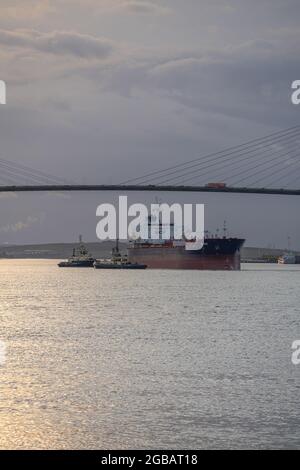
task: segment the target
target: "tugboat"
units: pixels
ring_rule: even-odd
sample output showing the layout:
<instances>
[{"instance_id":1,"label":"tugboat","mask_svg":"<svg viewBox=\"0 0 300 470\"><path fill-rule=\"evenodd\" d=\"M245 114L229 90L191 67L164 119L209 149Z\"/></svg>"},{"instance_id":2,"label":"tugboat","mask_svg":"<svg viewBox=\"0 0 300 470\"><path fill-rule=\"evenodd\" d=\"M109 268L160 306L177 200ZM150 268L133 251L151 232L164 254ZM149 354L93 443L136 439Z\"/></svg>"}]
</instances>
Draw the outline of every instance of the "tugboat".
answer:
<instances>
[{"instance_id":1,"label":"tugboat","mask_svg":"<svg viewBox=\"0 0 300 470\"><path fill-rule=\"evenodd\" d=\"M288 251L278 258L278 264L282 265L285 264L297 264L297 260L296 255L292 252L291 247L291 239L289 235L288 238Z\"/></svg>"},{"instance_id":2,"label":"tugboat","mask_svg":"<svg viewBox=\"0 0 300 470\"><path fill-rule=\"evenodd\" d=\"M93 264L95 269L147 269L147 264L133 263L129 262L126 255L122 255L119 250L118 238L116 241L116 246L112 250L112 255L111 259L95 260Z\"/></svg>"},{"instance_id":3,"label":"tugboat","mask_svg":"<svg viewBox=\"0 0 300 470\"><path fill-rule=\"evenodd\" d=\"M78 249L74 248L72 256L66 261L62 261L57 265L60 267L93 267L95 260L89 253L82 240L82 236L80 234L79 239L79 245Z\"/></svg>"},{"instance_id":4,"label":"tugboat","mask_svg":"<svg viewBox=\"0 0 300 470\"><path fill-rule=\"evenodd\" d=\"M283 264L296 264L296 257L295 255L291 253L288 253L283 255L278 258L278 264L282 265Z\"/></svg>"}]
</instances>

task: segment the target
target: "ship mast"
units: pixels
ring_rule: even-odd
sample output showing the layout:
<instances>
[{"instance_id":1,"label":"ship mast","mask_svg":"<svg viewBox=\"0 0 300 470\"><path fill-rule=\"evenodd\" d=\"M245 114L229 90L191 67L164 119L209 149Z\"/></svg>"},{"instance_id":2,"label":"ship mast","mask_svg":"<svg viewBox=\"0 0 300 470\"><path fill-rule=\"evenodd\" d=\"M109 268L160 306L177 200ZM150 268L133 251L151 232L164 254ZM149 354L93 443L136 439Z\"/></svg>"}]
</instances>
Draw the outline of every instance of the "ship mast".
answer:
<instances>
[{"instance_id":1,"label":"ship mast","mask_svg":"<svg viewBox=\"0 0 300 470\"><path fill-rule=\"evenodd\" d=\"M223 238L226 239L227 237L227 222L228 221L224 220L223 231Z\"/></svg>"}]
</instances>

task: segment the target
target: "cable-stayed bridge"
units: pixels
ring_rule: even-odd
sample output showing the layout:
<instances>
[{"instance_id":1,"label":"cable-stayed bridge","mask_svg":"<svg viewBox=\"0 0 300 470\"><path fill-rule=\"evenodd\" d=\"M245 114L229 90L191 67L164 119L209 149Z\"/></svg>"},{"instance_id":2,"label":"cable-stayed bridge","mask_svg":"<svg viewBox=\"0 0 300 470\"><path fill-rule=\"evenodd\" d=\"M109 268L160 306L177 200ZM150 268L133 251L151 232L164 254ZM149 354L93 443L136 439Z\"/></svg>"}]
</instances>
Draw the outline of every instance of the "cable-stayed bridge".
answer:
<instances>
[{"instance_id":1,"label":"cable-stayed bridge","mask_svg":"<svg viewBox=\"0 0 300 470\"><path fill-rule=\"evenodd\" d=\"M264 137L251 140L233 147L159 170L153 171L116 184L79 184L62 179L32 168L0 158L0 192L59 191L167 191L194 192L212 192L258 194L300 195L300 125L275 132Z\"/></svg>"}]
</instances>

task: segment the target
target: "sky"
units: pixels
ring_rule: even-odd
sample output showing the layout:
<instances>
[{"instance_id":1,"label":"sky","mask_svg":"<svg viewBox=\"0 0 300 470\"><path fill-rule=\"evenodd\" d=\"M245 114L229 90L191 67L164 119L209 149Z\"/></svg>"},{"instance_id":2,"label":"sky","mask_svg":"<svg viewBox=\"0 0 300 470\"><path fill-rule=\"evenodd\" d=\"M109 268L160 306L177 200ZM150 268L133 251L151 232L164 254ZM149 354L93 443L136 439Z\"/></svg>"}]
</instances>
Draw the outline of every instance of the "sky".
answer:
<instances>
[{"instance_id":1,"label":"sky","mask_svg":"<svg viewBox=\"0 0 300 470\"><path fill-rule=\"evenodd\" d=\"M300 78L299 57L299 33L300 1L295 0L81 0L0 0L0 79L7 83L7 105L0 105L0 157L79 183L116 183L146 173L174 165L299 124L300 108L291 103L291 83ZM86 240L96 241L96 208L100 203L116 201L117 195L108 193L84 194L37 194L1 194L0 243L33 243L73 241L81 232ZM286 247L289 236L294 248L300 249L300 222L298 197L285 197L203 194L183 195L156 195L165 202L191 202L206 203L206 227L213 231L226 219L231 235L245 236L248 245ZM129 196L132 202L152 202L154 195L136 194Z\"/></svg>"}]
</instances>

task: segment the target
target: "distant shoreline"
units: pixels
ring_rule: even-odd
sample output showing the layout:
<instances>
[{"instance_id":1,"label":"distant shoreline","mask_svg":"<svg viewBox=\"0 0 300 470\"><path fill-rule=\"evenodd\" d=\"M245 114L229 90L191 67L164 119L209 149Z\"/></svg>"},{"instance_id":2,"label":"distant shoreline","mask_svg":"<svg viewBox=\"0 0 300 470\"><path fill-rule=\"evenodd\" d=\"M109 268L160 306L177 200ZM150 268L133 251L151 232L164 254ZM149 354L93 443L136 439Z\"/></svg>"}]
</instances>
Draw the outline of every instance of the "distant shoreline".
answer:
<instances>
[{"instance_id":1,"label":"distant shoreline","mask_svg":"<svg viewBox=\"0 0 300 470\"><path fill-rule=\"evenodd\" d=\"M73 248L77 246L77 243L49 243L47 244L6 245L0 246L0 259L51 259L58 260L68 258L72 253ZM252 247L244 247L241 252L242 262L274 262L284 253L288 251L287 249L279 249ZM110 257L112 248L115 246L115 242L111 241L106 241L104 242L90 242L85 244L93 257L98 258L106 258ZM125 252L128 244L120 242L120 248L121 252ZM300 252L293 251L296 255L300 255Z\"/></svg>"}]
</instances>

